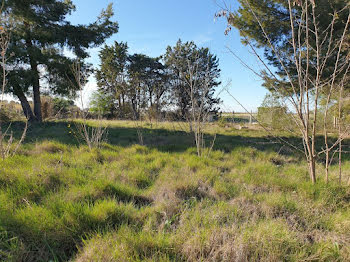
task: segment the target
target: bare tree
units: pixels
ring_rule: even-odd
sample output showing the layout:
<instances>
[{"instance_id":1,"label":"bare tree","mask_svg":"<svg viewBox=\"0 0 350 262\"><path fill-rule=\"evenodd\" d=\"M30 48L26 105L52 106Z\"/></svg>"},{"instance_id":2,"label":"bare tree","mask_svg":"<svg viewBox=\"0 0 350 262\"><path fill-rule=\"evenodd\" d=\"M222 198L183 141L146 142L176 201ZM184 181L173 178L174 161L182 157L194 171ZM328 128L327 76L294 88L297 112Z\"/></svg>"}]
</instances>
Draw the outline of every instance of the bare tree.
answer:
<instances>
[{"instance_id":1,"label":"bare tree","mask_svg":"<svg viewBox=\"0 0 350 262\"><path fill-rule=\"evenodd\" d=\"M87 145L90 150L94 148L100 148L103 142L107 141L107 127L104 127L102 121L101 117L99 115L97 126L92 126L88 124L87 117L87 113L84 107L83 91L84 87L87 83L88 79L88 75L82 71L80 61L77 61L72 65L71 70L74 76L75 83L71 83L74 87L78 86L80 94L79 99L80 97L80 101L82 108L82 118L81 122L76 122L75 124L77 133L74 132L78 139L82 139Z\"/></svg>"},{"instance_id":2,"label":"bare tree","mask_svg":"<svg viewBox=\"0 0 350 262\"><path fill-rule=\"evenodd\" d=\"M10 41L11 33L10 34L11 26L6 16L3 12L3 8L4 2L2 2L2 6L0 8L0 53L1 73L2 77L1 86L0 111L1 113L4 109L4 98L5 90L7 83L7 75L8 77L7 64L8 58L7 53ZM16 143L14 139L13 133L10 129L11 125L3 132L2 127L2 120L0 117L0 155L3 160L8 157L15 155L25 138L27 131L28 125L28 121L26 121L26 124L21 136L20 140Z\"/></svg>"},{"instance_id":3,"label":"bare tree","mask_svg":"<svg viewBox=\"0 0 350 262\"><path fill-rule=\"evenodd\" d=\"M244 0L244 3L253 16L269 48L275 57L284 75L276 74L272 68L261 58L257 49L245 32L244 28L238 28L244 40L265 70L265 73L258 72L236 55L244 66L251 70L262 79L266 79L266 75L277 83L285 83L288 87L282 89L277 84L273 87L275 92L287 98L287 104L293 108L294 114L289 115L295 124L303 141L303 149L309 168L311 182L316 183L316 160L321 154L326 154L325 167L326 178L328 182L328 171L331 160L330 153L336 149L339 154L339 176L341 181L341 164L342 142L348 133L349 128L345 128L341 125L338 126L338 139L332 143L329 138L330 129L327 120L331 103L334 99L338 99L339 111L339 119L341 119L340 115L344 90L348 76L350 64L349 49L344 50L346 39L349 33L350 15L350 3L342 9L333 11L331 24L324 30L319 27L322 17L316 10L317 1L309 0L287 0L291 35L286 49L292 50L291 56L286 56L283 51L272 39L265 28L263 18L251 5L251 1ZM320 107L319 102L321 96L327 97L323 122L324 149L318 150L316 146L317 128L323 121L319 116ZM334 35L336 21L343 12L347 12L347 19L340 38ZM217 15L219 17L223 16L229 20L236 15L225 5ZM296 73L292 72L289 65L293 65ZM299 8L301 12L295 12L295 5ZM338 92L338 98L335 97ZM226 32L230 30L230 26Z\"/></svg>"},{"instance_id":4,"label":"bare tree","mask_svg":"<svg viewBox=\"0 0 350 262\"><path fill-rule=\"evenodd\" d=\"M204 77L201 77L198 68L198 62L192 62L188 60L187 72L184 72L185 74L184 78L187 84L186 92L187 92L190 98L190 110L187 119L190 127L190 131L193 132L194 137L198 156L202 156L206 151L208 157L214 146L216 138L216 133L213 139L209 148L206 148L205 139L205 129L209 120L210 109L207 103L207 95L210 90L210 75L209 64ZM194 61L198 61L198 59L194 59Z\"/></svg>"},{"instance_id":5,"label":"bare tree","mask_svg":"<svg viewBox=\"0 0 350 262\"><path fill-rule=\"evenodd\" d=\"M3 2L1 7L0 8L0 16L1 20L0 25L0 47L1 63L2 75L1 96L1 102L5 101L4 100L5 88L7 84L7 77L8 73L6 69L7 61L7 51L9 46L10 40L10 32L8 26L7 19L5 14L3 14L3 8L4 2ZM1 103L0 107L3 107L3 103Z\"/></svg>"}]
</instances>

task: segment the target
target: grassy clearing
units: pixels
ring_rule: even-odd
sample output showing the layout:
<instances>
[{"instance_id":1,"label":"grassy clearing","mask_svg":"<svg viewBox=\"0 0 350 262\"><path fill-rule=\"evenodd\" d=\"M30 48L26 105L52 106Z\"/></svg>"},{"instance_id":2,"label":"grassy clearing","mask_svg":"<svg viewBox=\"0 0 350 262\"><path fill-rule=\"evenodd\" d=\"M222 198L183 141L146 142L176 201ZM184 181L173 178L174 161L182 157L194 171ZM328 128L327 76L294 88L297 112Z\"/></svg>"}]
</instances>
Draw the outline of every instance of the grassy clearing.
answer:
<instances>
[{"instance_id":1,"label":"grassy clearing","mask_svg":"<svg viewBox=\"0 0 350 262\"><path fill-rule=\"evenodd\" d=\"M134 122L108 122L109 143L98 150L90 151L76 140L72 132L73 125L65 122L49 122L29 130L26 142L19 154L0 163L0 260L11 261L236 261L350 261L350 188L336 184L336 167L332 167L334 178L328 186L320 180L314 187L309 181L306 167L300 156L269 142L261 131L241 130L211 126L209 133L218 132L217 141L210 158L198 158L190 136L179 127L171 123L145 124L143 131L145 146L137 145L138 138ZM345 162L345 175L350 173L349 162Z\"/></svg>"}]
</instances>

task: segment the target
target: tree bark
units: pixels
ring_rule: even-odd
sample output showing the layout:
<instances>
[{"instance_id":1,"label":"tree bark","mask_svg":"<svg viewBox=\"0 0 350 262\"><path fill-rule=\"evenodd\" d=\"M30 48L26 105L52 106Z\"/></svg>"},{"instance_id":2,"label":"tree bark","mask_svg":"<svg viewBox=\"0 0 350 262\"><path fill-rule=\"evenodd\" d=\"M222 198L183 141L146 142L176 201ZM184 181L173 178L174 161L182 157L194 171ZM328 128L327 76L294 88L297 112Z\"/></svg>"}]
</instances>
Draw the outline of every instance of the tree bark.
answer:
<instances>
[{"instance_id":1,"label":"tree bark","mask_svg":"<svg viewBox=\"0 0 350 262\"><path fill-rule=\"evenodd\" d=\"M34 98L33 96L34 104L34 113L38 121L38 122L42 122L41 102L40 93L40 87L39 80L37 76L34 76L38 79L34 80L33 86L33 90Z\"/></svg>"},{"instance_id":2,"label":"tree bark","mask_svg":"<svg viewBox=\"0 0 350 262\"><path fill-rule=\"evenodd\" d=\"M134 97L131 101L133 113L134 120L138 120L139 118L139 112L138 112L136 103L137 103L135 98Z\"/></svg>"},{"instance_id":3,"label":"tree bark","mask_svg":"<svg viewBox=\"0 0 350 262\"><path fill-rule=\"evenodd\" d=\"M34 110L34 114L36 118L37 121L41 123L42 121L41 103L40 92L40 78L38 68L38 64L37 64L30 51L29 53L29 57L31 69L33 75L32 76L33 96ZM33 47L32 43L30 39L26 39L26 44L28 49L31 50Z\"/></svg>"},{"instance_id":4,"label":"tree bark","mask_svg":"<svg viewBox=\"0 0 350 262\"><path fill-rule=\"evenodd\" d=\"M313 184L317 183L316 182L316 162L315 157L311 157L311 159L309 161L309 170L310 178Z\"/></svg>"},{"instance_id":5,"label":"tree bark","mask_svg":"<svg viewBox=\"0 0 350 262\"><path fill-rule=\"evenodd\" d=\"M152 109L153 105L153 94L152 89L149 89L149 94L150 106Z\"/></svg>"},{"instance_id":6,"label":"tree bark","mask_svg":"<svg viewBox=\"0 0 350 262\"><path fill-rule=\"evenodd\" d=\"M32 122L37 120L33 113L32 108L31 108L29 103L25 95L21 89L19 88L14 88L14 93L18 98L20 100L23 111L24 114L27 119Z\"/></svg>"},{"instance_id":7,"label":"tree bark","mask_svg":"<svg viewBox=\"0 0 350 262\"><path fill-rule=\"evenodd\" d=\"M42 122L41 102L40 91L40 86L39 73L38 71L36 62L32 61L32 58L30 63L31 65L31 69L33 73L33 84L32 82L33 88L33 95L34 109L34 113L36 118L38 122Z\"/></svg>"}]
</instances>

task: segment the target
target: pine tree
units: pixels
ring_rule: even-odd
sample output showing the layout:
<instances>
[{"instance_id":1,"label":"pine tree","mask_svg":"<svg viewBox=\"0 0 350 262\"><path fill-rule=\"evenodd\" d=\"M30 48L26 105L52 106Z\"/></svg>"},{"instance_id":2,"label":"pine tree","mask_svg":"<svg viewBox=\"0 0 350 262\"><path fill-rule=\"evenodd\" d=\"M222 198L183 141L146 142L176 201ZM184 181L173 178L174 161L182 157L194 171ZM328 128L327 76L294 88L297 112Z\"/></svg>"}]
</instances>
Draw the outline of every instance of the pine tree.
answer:
<instances>
[{"instance_id":1,"label":"pine tree","mask_svg":"<svg viewBox=\"0 0 350 262\"><path fill-rule=\"evenodd\" d=\"M204 91L205 103L204 108L209 112L217 112L218 108L216 106L220 103L220 99L214 97L215 89L222 83L218 80L220 76L219 61L217 57L211 53L208 48L198 48L194 42L189 42L183 43L180 39L174 47L168 47L164 58L166 65L170 71L172 86L172 90L173 104L177 107L179 116L180 119L185 120L187 116L191 104L190 89L188 81L189 81L189 70L191 66L195 66L197 87L194 95L198 98L203 96L202 92Z\"/></svg>"},{"instance_id":2,"label":"pine tree","mask_svg":"<svg viewBox=\"0 0 350 262\"><path fill-rule=\"evenodd\" d=\"M99 89L99 96L103 97L103 101L109 101L110 117L115 114L119 117L137 119L140 117L140 110L148 111L151 107L159 114L162 106L164 105L162 99L169 88L167 81L165 66L160 62L160 58L154 58L141 54L128 55L128 45L122 42L120 43L116 42L111 46L104 46L99 55L100 59L100 66L96 73L96 77Z\"/></svg>"},{"instance_id":3,"label":"pine tree","mask_svg":"<svg viewBox=\"0 0 350 262\"><path fill-rule=\"evenodd\" d=\"M105 45L102 49L99 54L100 62L100 66L95 75L97 80L97 84L99 88L99 92L102 97L108 97L108 102L109 100L113 105L109 105L111 117L114 115L114 110L117 106L119 116L123 116L125 111L126 106L127 84L127 74L128 52L128 47L127 43L120 42L122 43L115 42L114 45L110 46Z\"/></svg>"},{"instance_id":4,"label":"pine tree","mask_svg":"<svg viewBox=\"0 0 350 262\"><path fill-rule=\"evenodd\" d=\"M168 78L166 68L160 61L160 57L154 58L141 54L135 54L129 57L129 63L128 72L130 81L129 84L129 93L131 98L131 103L134 115L138 119L141 109L152 111L159 116L161 109L164 105L161 100L169 90Z\"/></svg>"},{"instance_id":5,"label":"pine tree","mask_svg":"<svg viewBox=\"0 0 350 262\"><path fill-rule=\"evenodd\" d=\"M14 94L21 102L24 113L28 119L42 122L40 96L44 87L49 93L64 95L74 95L78 87L74 88L71 84L73 77L70 69L73 59L65 54L67 50L73 52L73 54L81 59L89 57L87 50L92 47L96 47L102 44L106 39L118 31L118 23L111 21L113 15L113 9L111 4L104 10L95 22L88 25L73 25L67 20L67 16L71 14L76 9L71 0L5 0L4 5L5 14L14 23L11 29L11 42L9 48L9 53L13 55L9 60L8 93ZM34 113L30 107L26 94L33 93Z\"/></svg>"},{"instance_id":6,"label":"pine tree","mask_svg":"<svg viewBox=\"0 0 350 262\"><path fill-rule=\"evenodd\" d=\"M287 0L238 0L240 6L236 12L224 12L229 24L229 31L232 26L238 29L242 37L242 43L246 45L251 44L255 47L263 50L265 58L270 65L274 66L279 77L279 81L269 73L265 71L261 72L264 77L264 86L271 91L278 89L281 94L291 94L291 87L286 78L285 70L281 65L281 60L288 71L297 82L297 70L293 61L293 57L294 51L291 43L292 35L290 20L289 4ZM334 48L338 43L342 35L347 19L347 7L349 4L347 0L319 0L317 1L310 1L315 9L309 8L309 17L312 17L312 11L321 19L317 19L319 41L328 40L331 33L333 42L327 42L323 43L323 50L318 50L321 56L325 54L329 48ZM314 34L309 34L308 39L308 44L314 48L309 48L311 60L308 64L312 65L317 63L317 56L316 39ZM305 1L292 1L293 15L303 21L306 15L302 12L301 4ZM326 79L334 70L336 56L327 58L327 69L321 79ZM337 10L336 19L332 32L330 27L334 14ZM315 31L313 21L309 21L308 25L311 31ZM301 35L300 43L305 43L306 35ZM275 53L271 47L271 43L276 51L278 49L279 58ZM316 75L316 71L310 66L310 73ZM348 51L344 50L342 54L345 60ZM306 64L306 58L302 57L303 64ZM295 21L294 29L297 30L297 21ZM271 42L267 41L266 34ZM264 28L265 34L260 28ZM217 15L222 16L223 12ZM257 22L257 17L261 24ZM297 31L293 34L298 35ZM306 48L303 45L301 49Z\"/></svg>"}]
</instances>

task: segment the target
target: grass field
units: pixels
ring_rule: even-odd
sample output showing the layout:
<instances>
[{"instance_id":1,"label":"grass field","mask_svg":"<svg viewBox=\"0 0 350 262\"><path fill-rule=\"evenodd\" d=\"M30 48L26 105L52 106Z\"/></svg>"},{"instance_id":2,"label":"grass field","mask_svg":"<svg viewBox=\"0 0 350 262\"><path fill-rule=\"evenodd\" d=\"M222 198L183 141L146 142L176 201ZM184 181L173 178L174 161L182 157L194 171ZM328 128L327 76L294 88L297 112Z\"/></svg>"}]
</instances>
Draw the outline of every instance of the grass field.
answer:
<instances>
[{"instance_id":1,"label":"grass field","mask_svg":"<svg viewBox=\"0 0 350 262\"><path fill-rule=\"evenodd\" d=\"M208 130L208 141L213 133L218 133L214 149L209 157L198 158L190 135L178 125L170 123L153 124L145 123L143 127L144 146L138 145L138 138L134 122L105 122L108 127L108 141L98 150L89 151L86 145L77 141L74 135L74 124L66 122L50 122L30 127L25 142L17 155L0 162L0 261L255 261L350 261L350 188L336 184L336 166L331 167L332 178L328 186L323 182L322 165L318 166L320 181L315 185L310 184L306 164L301 155L270 141L261 130L238 130L231 128L221 128L213 124ZM344 180L350 175L350 161L345 157L344 170ZM20 131L20 122L11 127ZM286 137L297 144L299 139Z\"/></svg>"}]
</instances>

